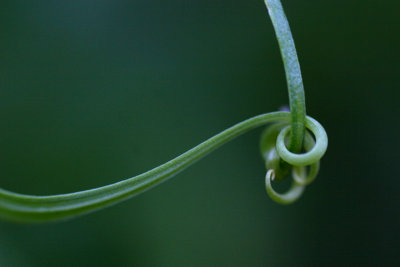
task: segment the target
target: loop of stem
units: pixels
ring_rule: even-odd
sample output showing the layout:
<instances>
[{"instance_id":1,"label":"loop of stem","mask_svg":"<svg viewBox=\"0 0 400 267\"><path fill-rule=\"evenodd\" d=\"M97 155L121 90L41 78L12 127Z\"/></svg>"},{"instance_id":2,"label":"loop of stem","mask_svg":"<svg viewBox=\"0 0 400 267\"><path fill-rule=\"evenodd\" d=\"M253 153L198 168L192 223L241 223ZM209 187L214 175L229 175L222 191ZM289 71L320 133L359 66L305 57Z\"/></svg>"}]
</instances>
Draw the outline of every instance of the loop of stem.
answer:
<instances>
[{"instance_id":1,"label":"loop of stem","mask_svg":"<svg viewBox=\"0 0 400 267\"><path fill-rule=\"evenodd\" d=\"M290 152L287 148L285 144L285 138L288 133L291 130L289 126L285 127L280 133L277 138L276 144L276 148L279 155L283 160L295 166L302 166L309 165L317 161L322 157L326 150L328 144L328 140L327 135L322 125L315 120L307 116L306 127L311 130L314 135L316 139L316 145L312 149L307 152L302 154L298 154Z\"/></svg>"},{"instance_id":2,"label":"loop of stem","mask_svg":"<svg viewBox=\"0 0 400 267\"><path fill-rule=\"evenodd\" d=\"M290 127L283 128L276 137L277 143L272 147L270 161L276 170L281 169L281 176L285 175L287 168L283 161L294 165L292 187L286 194L279 194L272 189L271 181L275 176L275 169L270 169L266 174L266 189L271 198L283 204L288 204L298 199L304 190L305 185L311 182L315 177L319 167L319 160L325 152L327 147L327 136L322 126L310 117L306 117L303 85L297 56L289 26L281 4L279 0L265 0L278 40L284 64L288 86L290 107L290 113L284 112L274 112L257 116L239 123L225 130L177 157L155 168L137 176L112 184L97 188L73 193L47 196L39 196L20 194L0 189L0 217L18 222L46 222L71 218L106 207L136 195L172 177L184 169L227 142L248 131L267 123L276 122L290 123ZM305 127L309 128L316 138L316 143L310 146L308 140L308 133L305 134ZM285 144L285 137L290 132L289 151ZM304 146L307 152L303 154L294 154L300 153L303 146L304 133L306 137ZM303 166L311 164L309 174Z\"/></svg>"},{"instance_id":3,"label":"loop of stem","mask_svg":"<svg viewBox=\"0 0 400 267\"><path fill-rule=\"evenodd\" d=\"M306 124L316 138L315 142L312 136L307 130L305 134L304 145L305 154L295 154L288 151L285 145L285 137L290 130L290 126L284 126L283 129L281 125L273 126L269 126L273 129L279 126L281 130L276 140L275 147L268 144L261 145L261 148L266 150L262 151L266 161L267 171L265 182L266 184L266 190L271 199L281 204L289 204L295 201L300 197L304 190L305 186L312 182L316 177L319 170L320 160L327 148L328 139L324 128L315 120L307 116L306 119ZM273 188L271 182L275 177L275 169L280 170L280 166L275 163L280 159L281 159L289 163L292 168L292 184L289 190L283 194L277 193ZM272 141L271 137L275 137L276 135L275 131L269 131L267 129L262 137L262 143ZM309 166L309 171L307 172L306 166ZM292 161L294 156L296 160ZM286 148L282 151L282 147ZM274 154L274 157L269 156ZM281 179L285 177L280 177Z\"/></svg>"},{"instance_id":4,"label":"loop of stem","mask_svg":"<svg viewBox=\"0 0 400 267\"><path fill-rule=\"evenodd\" d=\"M277 192L272 188L271 181L274 180L274 171L272 170L268 170L266 174L265 180L266 188L267 193L271 199L280 204L290 204L296 201L302 194L305 188L305 186L299 184L294 181L293 180L290 188L287 192L282 194Z\"/></svg>"},{"instance_id":5,"label":"loop of stem","mask_svg":"<svg viewBox=\"0 0 400 267\"><path fill-rule=\"evenodd\" d=\"M314 180L319 170L319 160L326 151L328 141L326 133L322 126L315 120L306 116L305 100L303 84L300 67L293 38L291 32L288 21L283 10L280 0L264 0L276 34L285 70L288 89L291 118L291 124L282 129L277 137L276 143L276 147L268 147L267 153L262 154L266 160L267 171L266 180L266 186L267 192L272 199L282 204L287 204L292 202L299 198L304 189L304 186ZM286 194L280 194L274 191L272 187L271 182L275 176L276 169L278 180L282 179L287 176L287 169L292 167L292 186ZM309 133L305 132L306 127L311 130L317 140L315 144L310 139ZM290 133L289 144L289 148L287 148L285 143L288 133ZM303 140L306 153L300 154L303 147ZM308 175L305 166L310 165ZM262 140L267 137L263 135ZM262 147L262 149L266 149L267 147Z\"/></svg>"}]
</instances>

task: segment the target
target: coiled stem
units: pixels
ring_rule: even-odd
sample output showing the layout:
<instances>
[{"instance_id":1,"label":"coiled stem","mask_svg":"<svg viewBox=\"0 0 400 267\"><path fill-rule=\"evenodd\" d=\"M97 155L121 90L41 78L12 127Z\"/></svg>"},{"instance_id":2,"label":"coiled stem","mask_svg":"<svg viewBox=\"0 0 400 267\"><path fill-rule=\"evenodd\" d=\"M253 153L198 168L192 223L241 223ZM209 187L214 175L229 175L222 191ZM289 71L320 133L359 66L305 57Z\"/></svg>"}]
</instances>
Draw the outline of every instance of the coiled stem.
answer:
<instances>
[{"instance_id":1,"label":"coiled stem","mask_svg":"<svg viewBox=\"0 0 400 267\"><path fill-rule=\"evenodd\" d=\"M284 13L280 0L265 0L266 5L277 37L285 70L288 88L291 117L291 125L285 127L281 124L273 131L265 131L262 137L261 144L261 149L266 163L267 171L265 182L267 192L272 199L281 204L288 204L293 202L298 199L303 192L305 186L313 181L317 175L319 170L319 160L326 150L327 146L327 136L321 125L316 121L306 116L304 91L300 67L293 39L287 19ZM275 179L280 180L285 178L290 172L291 169L293 179L291 188L284 194L279 194L272 189L271 181ZM309 133L305 131L305 127L311 130L316 138L316 144ZM285 138L290 131L289 148L288 150L285 143ZM277 138L276 146L271 145L271 140L275 140ZM299 154L304 147L306 153ZM305 166L309 165L309 170L308 175ZM277 131L279 127L279 134Z\"/></svg>"},{"instance_id":2,"label":"coiled stem","mask_svg":"<svg viewBox=\"0 0 400 267\"><path fill-rule=\"evenodd\" d=\"M266 189L271 198L279 203L286 204L293 202L303 193L304 187L316 177L319 167L319 161L327 149L327 136L322 126L316 121L310 117L306 116L303 84L296 52L288 23L279 0L265 0L266 4L277 35L285 68L290 101L290 112L273 112L254 117L239 123L225 130L170 161L142 174L107 186L74 193L48 196L37 196L20 194L0 189L0 217L19 222L46 222L71 218L97 210L134 196L167 180L217 148L247 131L268 123L278 123L271 126L263 134L261 146L268 170L266 176ZM293 180L291 189L286 194L280 194L274 191L271 184L272 180L285 178L291 169ZM315 142L309 132L305 132L306 126L316 138ZM286 146L286 140L289 133L288 150ZM310 165L308 175L305 165ZM303 147L306 153L296 154L301 152Z\"/></svg>"},{"instance_id":3,"label":"coiled stem","mask_svg":"<svg viewBox=\"0 0 400 267\"><path fill-rule=\"evenodd\" d=\"M290 113L286 112L274 112L254 117L237 124L225 130L179 156L172 160L149 171L134 177L106 186L89 190L74 193L49 196L36 196L19 194L0 189L0 217L15 221L26 222L44 222L71 218L80 215L111 205L128 198L132 197L153 187L172 177L195 162L222 145L244 133L265 124L279 121L289 123L290 119ZM327 142L317 142L318 146ZM314 157L322 157L320 153ZM319 151L325 150L323 146ZM327 135L321 135L324 139ZM324 132L323 127L319 130Z\"/></svg>"},{"instance_id":4,"label":"coiled stem","mask_svg":"<svg viewBox=\"0 0 400 267\"><path fill-rule=\"evenodd\" d=\"M261 151L266 163L267 171L265 180L267 193L273 200L281 204L288 204L292 203L298 199L304 191L305 186L312 182L317 176L319 169L319 161L326 151L328 143L328 139L324 128L315 120L307 116L306 119L306 126L312 133L316 137L316 142L308 131L305 132L304 145L305 153L301 154L294 154L286 149L285 138L290 130L290 126L283 123L273 125L264 131L261 140ZM276 179L281 180L287 176L287 172L282 172L280 159L291 164L293 181L291 186L287 193L283 194L277 193L272 187L272 181ZM310 166L307 174L306 166Z\"/></svg>"}]
</instances>

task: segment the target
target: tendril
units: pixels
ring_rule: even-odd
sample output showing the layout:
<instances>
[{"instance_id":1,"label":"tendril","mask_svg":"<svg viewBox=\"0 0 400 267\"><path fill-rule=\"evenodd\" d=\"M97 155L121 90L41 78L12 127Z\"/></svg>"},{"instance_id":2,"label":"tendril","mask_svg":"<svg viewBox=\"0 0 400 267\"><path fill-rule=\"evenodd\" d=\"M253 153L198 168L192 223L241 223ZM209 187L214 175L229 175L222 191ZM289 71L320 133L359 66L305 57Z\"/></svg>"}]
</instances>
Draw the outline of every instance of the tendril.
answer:
<instances>
[{"instance_id":1,"label":"tendril","mask_svg":"<svg viewBox=\"0 0 400 267\"><path fill-rule=\"evenodd\" d=\"M264 132L261 138L261 151L265 161L267 172L265 179L267 193L273 200L281 204L288 204L292 203L298 199L304 191L305 186L311 183L316 177L318 173L320 164L320 160L327 148L328 141L326 133L323 127L313 118L306 116L306 126L312 133L316 139L315 141L310 132L306 131L304 137L304 147L305 153L299 154L290 153L286 148L287 133L290 132L290 126L284 123L275 124L267 128ZM288 171L283 171L281 160L290 164L291 171L293 180L290 189L284 194L277 193L272 187L272 180L282 180L288 175ZM307 166L310 168L307 173Z\"/></svg>"},{"instance_id":2,"label":"tendril","mask_svg":"<svg viewBox=\"0 0 400 267\"><path fill-rule=\"evenodd\" d=\"M327 148L328 141L326 133L322 126L315 120L306 116L304 91L300 67L293 39L289 25L281 4L279 0L264 0L275 31L280 49L285 71L288 88L291 117L291 124L286 126L282 124L275 126L270 130L266 130L263 135L261 141L261 150L266 163L267 171L265 182L268 195L277 202L283 204L288 204L293 202L299 198L304 191L304 187L315 179L319 170L319 161L325 152ZM292 185L286 194L278 194L272 187L271 180L281 180L287 177L291 170L292 176ZM316 139L315 143L308 131L304 128L310 129ZM291 133L289 139L289 149L287 148L286 140L289 133ZM306 153L299 154L303 148ZM308 174L305 166L309 166ZM276 138L276 145L273 143Z\"/></svg>"},{"instance_id":3,"label":"tendril","mask_svg":"<svg viewBox=\"0 0 400 267\"><path fill-rule=\"evenodd\" d=\"M283 204L288 204L298 199L304 191L306 185L314 181L319 169L319 161L327 149L327 136L324 129L317 121L306 115L305 106L304 92L299 63L288 23L279 0L265 0L276 34L280 48L286 74L289 96L290 112L274 112L260 115L241 122L225 130L177 157L155 168L137 176L106 186L68 194L45 196L37 196L20 194L0 189L0 217L18 222L46 222L71 218L103 208L134 196L167 180L222 145L244 133L257 127L270 123L274 123L263 133L261 141L261 149L267 169L265 181L268 195L277 202ZM292 185L287 193L281 194L276 192L272 187L271 180L282 180L292 173ZM304 129L309 129L311 133ZM301 153L304 148L305 153Z\"/></svg>"},{"instance_id":4,"label":"tendril","mask_svg":"<svg viewBox=\"0 0 400 267\"><path fill-rule=\"evenodd\" d=\"M179 156L149 171L131 178L112 184L102 187L74 193L49 196L38 196L26 195L15 193L0 188L0 217L15 221L26 222L45 222L72 218L102 208L106 207L139 194L167 180L222 145L246 132L266 124L276 122L285 122L287 125L290 121L290 113L286 112L273 112L254 117L239 123L225 130ZM322 143L317 141L316 146Z\"/></svg>"}]
</instances>

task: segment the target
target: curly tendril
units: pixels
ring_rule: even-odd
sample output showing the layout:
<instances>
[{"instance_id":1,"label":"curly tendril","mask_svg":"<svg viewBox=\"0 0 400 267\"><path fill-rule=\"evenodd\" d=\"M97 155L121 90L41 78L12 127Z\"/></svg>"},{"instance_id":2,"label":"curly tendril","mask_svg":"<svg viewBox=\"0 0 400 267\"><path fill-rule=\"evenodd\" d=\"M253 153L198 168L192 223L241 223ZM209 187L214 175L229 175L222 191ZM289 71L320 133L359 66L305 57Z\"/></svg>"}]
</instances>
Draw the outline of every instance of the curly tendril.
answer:
<instances>
[{"instance_id":1,"label":"curly tendril","mask_svg":"<svg viewBox=\"0 0 400 267\"><path fill-rule=\"evenodd\" d=\"M273 200L281 204L288 204L292 203L298 199L304 191L305 186L312 182L316 177L318 173L320 164L319 162L327 149L328 139L325 130L317 121L307 115L306 120L306 126L316 138L316 142L307 130L304 136L304 147L305 153L301 154L295 154L287 150L285 142L285 138L290 130L290 126L284 123L276 124L271 126L264 131L261 140L261 150L268 170L265 179L267 193ZM287 193L283 194L277 193L272 187L271 182L274 180L283 180L288 174L285 168L284 162L290 163L292 168L292 175L293 179L292 184ZM309 166L309 170L307 174L307 166Z\"/></svg>"},{"instance_id":2,"label":"curly tendril","mask_svg":"<svg viewBox=\"0 0 400 267\"><path fill-rule=\"evenodd\" d=\"M272 130L266 130L263 135L261 141L261 148L263 156L266 162L267 171L265 180L267 193L273 200L281 204L288 204L297 200L304 191L304 187L315 179L319 170L319 160L324 154L327 148L328 141L326 133L322 126L315 120L305 115L305 104L304 91L300 67L293 39L287 19L284 13L283 8L279 0L265 0L266 5L276 34L282 57L285 70L290 102L291 122L291 126L285 126L283 123L273 127ZM277 193L272 187L271 180L281 180L287 177L291 170L293 180L290 188L287 193L281 194ZM305 127L311 130L316 139L315 143L309 132L305 131ZM289 150L286 146L286 138L290 131ZM303 148L306 152L302 154L298 154ZM309 166L308 174L305 166ZM271 142L276 139L276 145Z\"/></svg>"},{"instance_id":3,"label":"curly tendril","mask_svg":"<svg viewBox=\"0 0 400 267\"><path fill-rule=\"evenodd\" d=\"M287 204L297 200L304 190L305 186L314 180L319 170L319 161L327 149L327 136L322 126L315 120L310 117L306 116L303 84L296 52L288 23L279 0L265 0L275 30L279 44L285 69L289 95L290 112L273 112L257 116L241 122L225 130L177 157L155 168L137 176L112 184L97 188L73 193L47 196L24 195L0 189L0 218L21 222L46 222L71 218L109 206L139 194L167 180L227 142L252 129L270 123L274 123L262 134L261 148L267 169L265 182L268 195L278 203ZM274 191L271 184L272 180L282 180L292 173L292 185L288 192L281 194ZM309 129L311 133L304 129ZM301 153L303 149L306 153Z\"/></svg>"}]
</instances>

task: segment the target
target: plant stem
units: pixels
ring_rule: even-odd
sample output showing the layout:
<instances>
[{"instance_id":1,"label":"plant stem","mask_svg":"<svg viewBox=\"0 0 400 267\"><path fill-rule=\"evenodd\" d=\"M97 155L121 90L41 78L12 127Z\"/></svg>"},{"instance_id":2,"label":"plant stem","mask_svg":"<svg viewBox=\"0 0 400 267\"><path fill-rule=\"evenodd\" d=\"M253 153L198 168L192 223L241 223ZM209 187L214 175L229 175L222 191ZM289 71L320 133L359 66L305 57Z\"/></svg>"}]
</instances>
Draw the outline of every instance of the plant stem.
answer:
<instances>
[{"instance_id":1,"label":"plant stem","mask_svg":"<svg viewBox=\"0 0 400 267\"><path fill-rule=\"evenodd\" d=\"M291 133L290 137L289 150L296 153L301 152L304 134L306 113L304 90L300 67L296 51L294 42L289 25L282 6L280 0L265 0L265 4L268 10L276 35L278 41L285 70L288 89L290 110L291 114Z\"/></svg>"},{"instance_id":2,"label":"plant stem","mask_svg":"<svg viewBox=\"0 0 400 267\"><path fill-rule=\"evenodd\" d=\"M134 196L172 177L207 154L229 141L250 130L265 124L278 121L290 122L290 113L286 112L273 112L254 117L237 124L225 130L179 156L172 160L151 170L137 176L106 186L89 190L74 193L49 196L36 196L19 194L0 189L0 217L15 221L26 222L42 222L58 220L70 218L83 214L114 204L123 200ZM316 136L318 149L313 152L307 154L307 160L311 159L317 161L320 159L326 150L327 140L326 134L321 125L313 119L308 117L307 120L308 125Z\"/></svg>"},{"instance_id":3,"label":"plant stem","mask_svg":"<svg viewBox=\"0 0 400 267\"><path fill-rule=\"evenodd\" d=\"M275 170L268 170L266 177L266 186L268 194L277 202L285 204L291 203L299 197L303 191L305 185L314 179L319 167L319 161L327 149L327 136L322 126L312 118L306 117L304 92L300 68L291 32L281 4L279 0L265 0L276 34L279 44L286 74L289 96L290 112L274 112L257 116L239 123L225 130L172 160L140 175L112 184L98 188L74 193L49 196L37 196L20 194L0 189L0 217L18 222L45 222L72 218L116 203L136 195L150 188L155 186L172 177L198 160L227 142L252 129L271 122L290 122L291 126L282 129L278 136L276 143L276 150L279 156L278 160L282 160L293 166L300 166L311 165L312 170L307 177L302 177L304 168L295 168L300 175L291 190L286 195L278 194L272 189L271 182ZM307 152L302 154L295 154L301 151L306 126L316 137L315 146L307 145L307 137L305 144ZM290 132L289 152L286 148L285 137Z\"/></svg>"}]
</instances>

